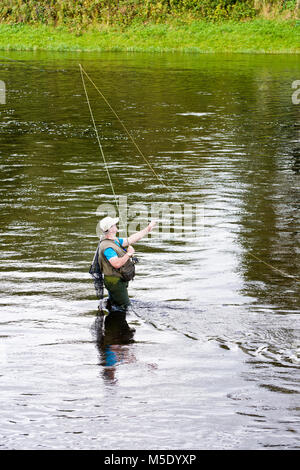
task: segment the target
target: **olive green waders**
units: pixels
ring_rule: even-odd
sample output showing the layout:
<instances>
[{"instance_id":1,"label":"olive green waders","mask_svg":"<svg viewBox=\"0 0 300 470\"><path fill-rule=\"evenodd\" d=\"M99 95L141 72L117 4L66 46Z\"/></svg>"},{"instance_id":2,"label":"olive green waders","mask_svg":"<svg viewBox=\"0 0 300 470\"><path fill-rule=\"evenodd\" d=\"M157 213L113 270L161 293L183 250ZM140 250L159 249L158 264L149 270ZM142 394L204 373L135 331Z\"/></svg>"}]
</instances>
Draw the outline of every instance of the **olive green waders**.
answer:
<instances>
[{"instance_id":1,"label":"olive green waders","mask_svg":"<svg viewBox=\"0 0 300 470\"><path fill-rule=\"evenodd\" d=\"M128 285L128 282L121 279L120 277L104 275L104 284L109 293L109 297L112 303L115 304L123 309L126 309L130 303L127 289Z\"/></svg>"},{"instance_id":2,"label":"olive green waders","mask_svg":"<svg viewBox=\"0 0 300 470\"><path fill-rule=\"evenodd\" d=\"M114 304L122 309L126 309L130 303L127 289L128 285L128 281L125 281L122 277L122 275L119 270L115 269L111 264L105 257L104 252L107 247L112 247L115 251L119 257L124 256L124 248L118 245L112 240L104 239L99 242L100 244L99 263L104 276L104 284L109 294L109 298L112 304ZM128 259L127 263L132 261Z\"/></svg>"}]
</instances>

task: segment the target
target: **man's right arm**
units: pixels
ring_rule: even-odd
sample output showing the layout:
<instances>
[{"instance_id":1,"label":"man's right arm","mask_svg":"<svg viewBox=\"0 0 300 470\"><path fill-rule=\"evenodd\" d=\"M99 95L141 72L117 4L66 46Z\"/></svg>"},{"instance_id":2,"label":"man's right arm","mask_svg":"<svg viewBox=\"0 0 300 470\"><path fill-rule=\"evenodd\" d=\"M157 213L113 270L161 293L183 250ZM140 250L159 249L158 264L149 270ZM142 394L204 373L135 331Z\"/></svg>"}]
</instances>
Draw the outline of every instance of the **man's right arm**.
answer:
<instances>
[{"instance_id":1,"label":"man's right arm","mask_svg":"<svg viewBox=\"0 0 300 470\"><path fill-rule=\"evenodd\" d=\"M126 253L121 257L115 256L117 257L110 258L109 261L114 268L117 269L121 268L128 260L134 253L135 250L134 250L132 246L129 246Z\"/></svg>"},{"instance_id":2,"label":"man's right arm","mask_svg":"<svg viewBox=\"0 0 300 470\"><path fill-rule=\"evenodd\" d=\"M148 223L148 226L142 230L131 235L126 239L125 239L123 243L123 247L125 247L127 246L135 243L145 236L153 229L156 224L156 221L151 221L149 225Z\"/></svg>"}]
</instances>

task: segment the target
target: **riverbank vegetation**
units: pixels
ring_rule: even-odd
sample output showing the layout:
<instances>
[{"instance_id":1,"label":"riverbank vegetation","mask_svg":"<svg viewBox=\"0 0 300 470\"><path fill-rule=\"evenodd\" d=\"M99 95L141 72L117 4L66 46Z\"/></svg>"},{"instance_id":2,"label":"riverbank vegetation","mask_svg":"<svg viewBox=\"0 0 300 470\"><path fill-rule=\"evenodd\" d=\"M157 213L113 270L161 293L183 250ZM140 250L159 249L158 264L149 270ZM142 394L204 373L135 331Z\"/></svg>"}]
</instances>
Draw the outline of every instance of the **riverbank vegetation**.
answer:
<instances>
[{"instance_id":1,"label":"riverbank vegetation","mask_svg":"<svg viewBox=\"0 0 300 470\"><path fill-rule=\"evenodd\" d=\"M297 17L300 6L300 0L77 0L2 0L0 7L0 21L12 23L41 23L54 26L63 25L87 27L102 25L123 25L127 26L137 22L142 23L148 22L161 23L175 17L186 23L191 21L200 20L216 21L225 20L244 20L256 17L263 17L269 19L280 18L284 19Z\"/></svg>"},{"instance_id":2,"label":"riverbank vegetation","mask_svg":"<svg viewBox=\"0 0 300 470\"><path fill-rule=\"evenodd\" d=\"M300 52L300 0L128 0L42 0L2 0L0 7L0 49L28 50L37 49L43 50L154 51L221 52Z\"/></svg>"}]
</instances>

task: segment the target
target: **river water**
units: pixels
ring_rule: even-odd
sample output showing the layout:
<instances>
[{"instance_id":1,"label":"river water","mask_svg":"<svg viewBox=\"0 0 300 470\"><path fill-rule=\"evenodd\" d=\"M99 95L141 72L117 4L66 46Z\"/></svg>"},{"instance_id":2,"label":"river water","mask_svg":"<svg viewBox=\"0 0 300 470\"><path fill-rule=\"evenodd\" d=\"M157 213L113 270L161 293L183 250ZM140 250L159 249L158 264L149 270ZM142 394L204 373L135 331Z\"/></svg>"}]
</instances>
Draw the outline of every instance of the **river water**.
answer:
<instances>
[{"instance_id":1,"label":"river water","mask_svg":"<svg viewBox=\"0 0 300 470\"><path fill-rule=\"evenodd\" d=\"M0 343L0 449L299 449L299 315L300 311L299 256L300 105L292 103L292 83L299 78L300 56L285 55L233 55L89 53L2 53L0 79L6 84L6 103L0 105L1 242L0 287L1 318ZM128 289L133 303L125 319L107 319L105 332L97 310L97 300L88 271L97 243L96 229L102 204L113 206L114 198L95 135L80 76L80 62L124 122L147 161L140 155L114 114L86 78L88 94L116 195L126 198L127 208L142 207L145 213L154 202L202 207L201 230L187 236L155 232L135 245L139 260L136 277ZM134 334L128 331L127 325L136 329Z\"/></svg>"}]
</instances>

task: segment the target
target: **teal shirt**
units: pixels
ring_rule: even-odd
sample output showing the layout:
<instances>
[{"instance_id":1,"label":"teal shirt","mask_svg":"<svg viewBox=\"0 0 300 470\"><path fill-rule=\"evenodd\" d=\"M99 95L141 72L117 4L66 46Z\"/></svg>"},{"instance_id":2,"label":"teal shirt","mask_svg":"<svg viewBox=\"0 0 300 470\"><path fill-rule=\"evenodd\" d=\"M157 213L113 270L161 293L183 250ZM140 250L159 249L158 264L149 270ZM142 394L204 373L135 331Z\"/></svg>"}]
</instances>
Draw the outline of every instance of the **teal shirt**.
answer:
<instances>
[{"instance_id":1,"label":"teal shirt","mask_svg":"<svg viewBox=\"0 0 300 470\"><path fill-rule=\"evenodd\" d=\"M109 247L104 250L104 255L108 261L112 258L118 256L116 251L113 248ZM120 238L117 238L118 239L113 242L122 247L124 239ZM119 240L119 244L118 242Z\"/></svg>"}]
</instances>

